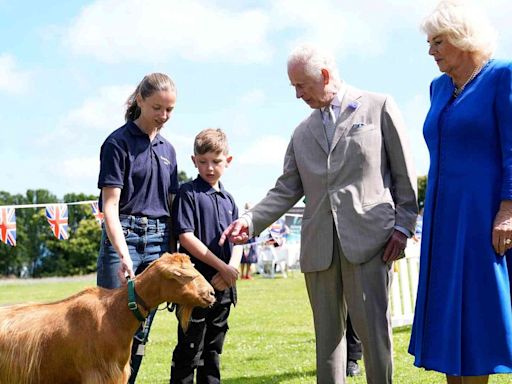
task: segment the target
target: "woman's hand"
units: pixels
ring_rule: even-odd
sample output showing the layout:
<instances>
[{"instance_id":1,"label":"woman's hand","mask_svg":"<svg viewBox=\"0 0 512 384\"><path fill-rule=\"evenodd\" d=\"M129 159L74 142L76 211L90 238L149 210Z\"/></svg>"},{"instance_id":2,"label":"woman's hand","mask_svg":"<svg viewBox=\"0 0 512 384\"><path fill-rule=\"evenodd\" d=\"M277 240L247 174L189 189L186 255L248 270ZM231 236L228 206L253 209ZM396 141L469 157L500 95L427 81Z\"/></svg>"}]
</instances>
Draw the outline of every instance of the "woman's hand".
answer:
<instances>
[{"instance_id":1,"label":"woman's hand","mask_svg":"<svg viewBox=\"0 0 512 384\"><path fill-rule=\"evenodd\" d=\"M121 263L121 264L118 270L118 276L122 284L126 282L127 274L130 279L133 279L135 276L133 269L133 263L131 258L128 254L128 257L120 257Z\"/></svg>"},{"instance_id":2,"label":"woman's hand","mask_svg":"<svg viewBox=\"0 0 512 384\"><path fill-rule=\"evenodd\" d=\"M496 215L493 226L492 237L492 243L494 248L497 253L503 256L508 249L512 248L512 200L505 200L501 202L499 211Z\"/></svg>"}]
</instances>

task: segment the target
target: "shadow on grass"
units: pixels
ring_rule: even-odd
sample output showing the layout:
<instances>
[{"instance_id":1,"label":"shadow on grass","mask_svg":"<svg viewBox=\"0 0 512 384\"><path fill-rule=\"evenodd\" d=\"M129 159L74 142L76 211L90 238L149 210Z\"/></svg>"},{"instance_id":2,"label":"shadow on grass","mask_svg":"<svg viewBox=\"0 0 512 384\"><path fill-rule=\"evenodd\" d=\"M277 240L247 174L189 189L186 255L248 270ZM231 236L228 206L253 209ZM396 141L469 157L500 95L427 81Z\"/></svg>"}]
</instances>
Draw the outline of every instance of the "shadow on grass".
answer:
<instances>
[{"instance_id":1,"label":"shadow on grass","mask_svg":"<svg viewBox=\"0 0 512 384\"><path fill-rule=\"evenodd\" d=\"M258 376L242 377L226 379L222 379L223 384L238 384L242 383L247 384L276 384L293 379L298 378L305 378L309 377L314 378L316 374L316 370L309 370L311 371L297 372L287 372L279 374L273 374Z\"/></svg>"}]
</instances>

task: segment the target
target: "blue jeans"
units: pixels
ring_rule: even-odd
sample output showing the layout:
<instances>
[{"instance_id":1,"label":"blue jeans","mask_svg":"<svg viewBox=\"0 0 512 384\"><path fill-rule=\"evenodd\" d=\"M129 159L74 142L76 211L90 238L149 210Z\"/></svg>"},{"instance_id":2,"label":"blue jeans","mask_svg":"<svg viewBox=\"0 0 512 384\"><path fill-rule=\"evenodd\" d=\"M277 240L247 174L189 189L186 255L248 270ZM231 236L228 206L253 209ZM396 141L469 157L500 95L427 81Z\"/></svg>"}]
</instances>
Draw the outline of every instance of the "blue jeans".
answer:
<instances>
[{"instance_id":1,"label":"blue jeans","mask_svg":"<svg viewBox=\"0 0 512 384\"><path fill-rule=\"evenodd\" d=\"M134 274L139 274L153 261L157 259L169 249L169 226L166 219L162 220L128 215L120 215L120 220L133 264ZM109 289L117 288L122 286L118 273L121 262L119 256L109 240L104 226L97 265L97 285ZM130 361L131 369L130 384L134 383L143 357L143 350L156 311L152 311L134 336Z\"/></svg>"}]
</instances>

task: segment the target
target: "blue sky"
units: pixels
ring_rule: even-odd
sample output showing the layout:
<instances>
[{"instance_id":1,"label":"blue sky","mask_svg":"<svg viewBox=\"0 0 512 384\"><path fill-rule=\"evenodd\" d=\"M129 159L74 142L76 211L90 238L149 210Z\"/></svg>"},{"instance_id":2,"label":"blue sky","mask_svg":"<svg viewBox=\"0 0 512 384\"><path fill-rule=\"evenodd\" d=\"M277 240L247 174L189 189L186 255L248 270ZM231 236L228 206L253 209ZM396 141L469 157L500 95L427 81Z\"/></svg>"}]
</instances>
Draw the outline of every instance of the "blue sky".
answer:
<instances>
[{"instance_id":1,"label":"blue sky","mask_svg":"<svg viewBox=\"0 0 512 384\"><path fill-rule=\"evenodd\" d=\"M0 190L24 194L27 189L44 188L60 197L69 192L98 194L99 147L108 134L123 124L124 102L145 74L156 71L168 73L177 84L178 98L175 112L161 133L176 147L179 168L191 176L197 175L190 160L194 136L205 127L221 127L228 133L233 161L222 180L241 208L245 202L257 203L274 183L282 168L282 160L290 135L297 124L310 113L309 107L295 96L286 74L286 60L291 48L305 41L327 46L335 53L341 76L347 83L365 89L390 94L395 98L405 118L418 175L427 174L429 157L420 131L428 106L428 87L432 78L439 75L437 67L427 53L426 37L418 30L419 22L437 2L429 0L352 1L302 0L239 1L235 0L111 0L55 2L0 0L0 160L4 167ZM509 26L512 4L509 0L485 1L491 20L501 34L497 58L512 58L512 30Z\"/></svg>"}]
</instances>

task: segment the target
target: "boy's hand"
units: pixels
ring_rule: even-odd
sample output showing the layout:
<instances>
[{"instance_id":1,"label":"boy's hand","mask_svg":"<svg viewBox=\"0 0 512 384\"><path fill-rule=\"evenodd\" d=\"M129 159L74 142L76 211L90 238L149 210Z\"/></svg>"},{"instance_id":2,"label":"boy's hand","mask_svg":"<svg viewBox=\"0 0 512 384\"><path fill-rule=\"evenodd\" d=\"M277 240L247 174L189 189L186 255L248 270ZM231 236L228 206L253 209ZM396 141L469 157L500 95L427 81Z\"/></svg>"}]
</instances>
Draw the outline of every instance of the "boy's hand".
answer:
<instances>
[{"instance_id":1,"label":"boy's hand","mask_svg":"<svg viewBox=\"0 0 512 384\"><path fill-rule=\"evenodd\" d=\"M223 245L226 239L235 244L242 244L247 242L249 238L249 227L247 222L244 218L240 218L230 224L222 234L219 241L219 245Z\"/></svg>"},{"instance_id":2,"label":"boy's hand","mask_svg":"<svg viewBox=\"0 0 512 384\"><path fill-rule=\"evenodd\" d=\"M219 291L222 291L228 288L229 286L222 277L220 273L216 273L212 279L211 283L214 288Z\"/></svg>"},{"instance_id":3,"label":"boy's hand","mask_svg":"<svg viewBox=\"0 0 512 384\"><path fill-rule=\"evenodd\" d=\"M235 285L236 281L238 278L239 271L235 268L229 265L225 264L223 269L219 270L219 272L223 280L225 281L228 286L229 287L233 287L231 286Z\"/></svg>"}]
</instances>

